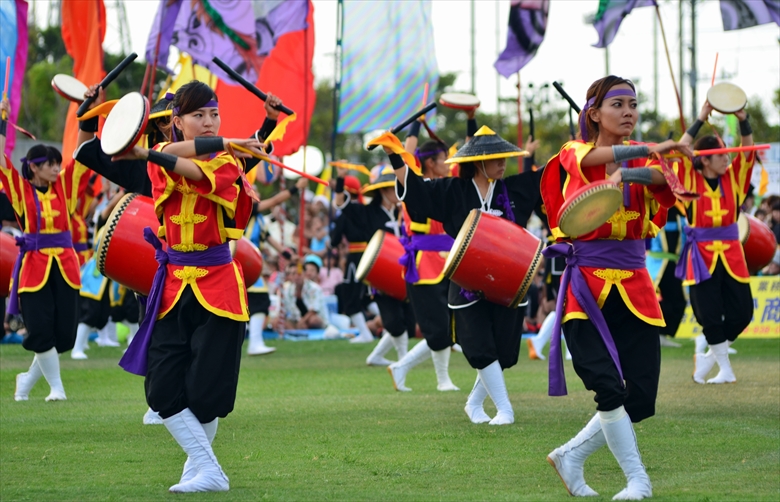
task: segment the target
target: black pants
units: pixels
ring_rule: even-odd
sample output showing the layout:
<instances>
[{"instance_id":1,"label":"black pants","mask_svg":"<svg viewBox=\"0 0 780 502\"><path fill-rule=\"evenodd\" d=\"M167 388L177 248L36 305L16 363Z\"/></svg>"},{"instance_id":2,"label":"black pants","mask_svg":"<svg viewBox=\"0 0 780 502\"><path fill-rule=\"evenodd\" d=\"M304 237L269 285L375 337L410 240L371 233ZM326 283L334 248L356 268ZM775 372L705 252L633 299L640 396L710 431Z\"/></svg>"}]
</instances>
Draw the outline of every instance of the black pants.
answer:
<instances>
[{"instance_id":1,"label":"black pants","mask_svg":"<svg viewBox=\"0 0 780 502\"><path fill-rule=\"evenodd\" d=\"M52 261L48 280L41 289L35 292L25 292L19 294L22 315L27 332L23 340L23 346L26 350L41 353L56 347L57 353L65 353L74 347L78 321L78 308L79 292L71 287L64 279L57 263Z\"/></svg>"},{"instance_id":2,"label":"black pants","mask_svg":"<svg viewBox=\"0 0 780 502\"><path fill-rule=\"evenodd\" d=\"M472 367L476 369L483 369L498 359L502 369L506 369L515 365L518 361L523 322L524 308L511 309L483 299L470 306L451 310L452 320L452 332L456 341L461 345L464 355Z\"/></svg>"},{"instance_id":3,"label":"black pants","mask_svg":"<svg viewBox=\"0 0 780 502\"><path fill-rule=\"evenodd\" d=\"M686 305L686 301L683 290L682 281L674 276L675 268L675 262L669 261L666 266L659 284L659 289L661 297L660 305L666 326L660 328L660 334L667 335L674 338L683 317Z\"/></svg>"},{"instance_id":4,"label":"black pants","mask_svg":"<svg viewBox=\"0 0 780 502\"><path fill-rule=\"evenodd\" d=\"M702 327L708 344L712 345L735 340L750 323L753 315L753 301L749 283L740 283L729 275L720 259L712 274L711 278L698 284L690 286L690 297L692 309L698 322Z\"/></svg>"},{"instance_id":5,"label":"black pants","mask_svg":"<svg viewBox=\"0 0 780 502\"><path fill-rule=\"evenodd\" d=\"M89 297L79 296L79 306L80 312L78 322L93 328L100 329L104 328L108 322L111 312L108 288L105 288L104 293L99 301Z\"/></svg>"},{"instance_id":6,"label":"black pants","mask_svg":"<svg viewBox=\"0 0 780 502\"><path fill-rule=\"evenodd\" d=\"M129 323L140 323L140 311L138 302L133 291L127 289L121 303L118 305L111 307L110 312L112 321L117 322L125 321Z\"/></svg>"},{"instance_id":7,"label":"black pants","mask_svg":"<svg viewBox=\"0 0 780 502\"><path fill-rule=\"evenodd\" d=\"M617 289L613 287L604 304L602 312L616 346L625 382L625 387L601 337L595 326L590 320L574 319L565 323L563 329L568 348L572 355L574 369L588 390L594 391L598 411L611 411L623 405L634 423L654 415L660 372L660 352L659 329L639 319L627 308Z\"/></svg>"},{"instance_id":8,"label":"black pants","mask_svg":"<svg viewBox=\"0 0 780 502\"><path fill-rule=\"evenodd\" d=\"M415 337L416 327L416 322L413 310L411 304L407 301L400 301L394 298L379 293L374 297L374 301L377 303L384 328L391 336L396 337L401 336L405 332L411 337Z\"/></svg>"},{"instance_id":9,"label":"black pants","mask_svg":"<svg viewBox=\"0 0 780 502\"><path fill-rule=\"evenodd\" d=\"M175 306L166 316L155 323L148 352L148 369L145 381L147 404L163 418L167 418L189 408L201 423L207 423L218 417L225 417L233 410L238 380L242 344L247 323L217 316L201 306L190 287L186 287Z\"/></svg>"},{"instance_id":10,"label":"black pants","mask_svg":"<svg viewBox=\"0 0 780 502\"><path fill-rule=\"evenodd\" d=\"M431 351L438 351L451 347L453 343L449 328L449 319L450 315L447 303L447 297L450 280L444 279L440 283L428 285L414 285L407 283L407 293L413 309L415 318L420 326L421 331Z\"/></svg>"},{"instance_id":11,"label":"black pants","mask_svg":"<svg viewBox=\"0 0 780 502\"><path fill-rule=\"evenodd\" d=\"M248 292L247 294L249 315L262 314L268 315L270 304L270 298L268 293Z\"/></svg>"},{"instance_id":12,"label":"black pants","mask_svg":"<svg viewBox=\"0 0 780 502\"><path fill-rule=\"evenodd\" d=\"M366 285L362 282L357 280L355 275L362 253L350 253L347 258L344 282L334 289L338 299L338 309L339 313L349 316L363 312L364 303L363 301L367 291Z\"/></svg>"}]
</instances>

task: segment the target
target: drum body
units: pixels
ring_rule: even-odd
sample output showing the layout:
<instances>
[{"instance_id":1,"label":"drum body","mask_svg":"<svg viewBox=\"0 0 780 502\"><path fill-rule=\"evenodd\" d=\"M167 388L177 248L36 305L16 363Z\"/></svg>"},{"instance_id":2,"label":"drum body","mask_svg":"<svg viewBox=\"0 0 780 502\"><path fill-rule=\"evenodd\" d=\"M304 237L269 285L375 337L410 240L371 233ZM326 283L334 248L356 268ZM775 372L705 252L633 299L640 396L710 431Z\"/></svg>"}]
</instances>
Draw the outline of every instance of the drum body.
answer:
<instances>
[{"instance_id":1,"label":"drum body","mask_svg":"<svg viewBox=\"0 0 780 502\"><path fill-rule=\"evenodd\" d=\"M601 180L588 184L574 192L561 207L558 214L559 229L565 234L573 238L579 236L587 234L595 230L605 223L619 208L623 200L623 194L616 184L607 180Z\"/></svg>"},{"instance_id":2,"label":"drum body","mask_svg":"<svg viewBox=\"0 0 780 502\"><path fill-rule=\"evenodd\" d=\"M243 236L240 240L230 241L230 249L235 261L241 265L245 285L248 287L254 284L259 279L262 272L263 264L262 256L258 248L252 244L250 240Z\"/></svg>"},{"instance_id":3,"label":"drum body","mask_svg":"<svg viewBox=\"0 0 780 502\"><path fill-rule=\"evenodd\" d=\"M772 261L777 248L777 242L773 232L765 223L754 217L744 213L740 213L738 220L739 233L745 256L747 267L751 275L755 275Z\"/></svg>"},{"instance_id":4,"label":"drum body","mask_svg":"<svg viewBox=\"0 0 780 502\"><path fill-rule=\"evenodd\" d=\"M100 240L96 255L98 270L106 277L134 291L148 296L158 265L156 261L154 248L143 239L144 227L150 227L156 234L160 225L154 210L154 203L151 198L136 194L126 194L118 203L109 216Z\"/></svg>"},{"instance_id":5,"label":"drum body","mask_svg":"<svg viewBox=\"0 0 780 502\"><path fill-rule=\"evenodd\" d=\"M80 103L84 102L84 94L88 91L88 87L80 81L70 75L64 74L57 74L52 78L51 83L53 90L66 99L73 102Z\"/></svg>"},{"instance_id":6,"label":"drum body","mask_svg":"<svg viewBox=\"0 0 780 502\"><path fill-rule=\"evenodd\" d=\"M132 92L120 99L114 106L106 119L100 141L103 152L111 156L120 156L132 149L140 140L147 126L149 114L149 103L146 97L136 92Z\"/></svg>"},{"instance_id":7,"label":"drum body","mask_svg":"<svg viewBox=\"0 0 780 502\"><path fill-rule=\"evenodd\" d=\"M366 282L370 285L384 294L401 301L406 300L406 283L403 277L403 268L399 263L399 259L403 256L405 251L400 241L392 234L378 230L372 237L363 253L356 272L357 280Z\"/></svg>"},{"instance_id":8,"label":"drum body","mask_svg":"<svg viewBox=\"0 0 780 502\"><path fill-rule=\"evenodd\" d=\"M516 308L523 300L542 262L542 242L527 230L505 219L473 209L465 221L456 238L445 265L445 275L462 288L479 293L491 302L511 308Z\"/></svg>"},{"instance_id":9,"label":"drum body","mask_svg":"<svg viewBox=\"0 0 780 502\"><path fill-rule=\"evenodd\" d=\"M472 110L478 108L480 105L480 100L474 95L463 93L443 93L440 98L439 103L450 108L462 110Z\"/></svg>"},{"instance_id":10,"label":"drum body","mask_svg":"<svg viewBox=\"0 0 780 502\"><path fill-rule=\"evenodd\" d=\"M15 261L19 253L19 248L16 244L15 238L4 232L0 232L0 297L7 297L10 291L10 283Z\"/></svg>"}]
</instances>

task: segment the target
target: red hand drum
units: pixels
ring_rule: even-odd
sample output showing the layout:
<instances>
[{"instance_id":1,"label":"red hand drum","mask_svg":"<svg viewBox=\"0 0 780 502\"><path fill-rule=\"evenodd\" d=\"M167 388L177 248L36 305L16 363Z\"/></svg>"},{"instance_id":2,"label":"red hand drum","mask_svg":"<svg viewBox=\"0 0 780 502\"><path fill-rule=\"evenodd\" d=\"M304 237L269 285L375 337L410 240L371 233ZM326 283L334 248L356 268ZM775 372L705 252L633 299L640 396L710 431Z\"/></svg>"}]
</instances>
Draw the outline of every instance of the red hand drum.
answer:
<instances>
[{"instance_id":1,"label":"red hand drum","mask_svg":"<svg viewBox=\"0 0 780 502\"><path fill-rule=\"evenodd\" d=\"M378 230L372 237L364 251L356 271L357 280L364 281L384 294L401 301L406 300L406 283L403 277L403 267L399 264L399 260L404 254L404 249L399 239L392 234Z\"/></svg>"},{"instance_id":2,"label":"red hand drum","mask_svg":"<svg viewBox=\"0 0 780 502\"><path fill-rule=\"evenodd\" d=\"M755 275L772 261L777 248L777 242L774 234L770 228L763 222L752 216L744 213L740 213L738 220L739 235L744 251L747 267L751 275Z\"/></svg>"},{"instance_id":3,"label":"red hand drum","mask_svg":"<svg viewBox=\"0 0 780 502\"><path fill-rule=\"evenodd\" d=\"M474 95L463 93L443 93L440 98L439 102L443 105L452 108L462 110L472 110L478 108L480 105L480 100Z\"/></svg>"},{"instance_id":4,"label":"red hand drum","mask_svg":"<svg viewBox=\"0 0 780 502\"><path fill-rule=\"evenodd\" d=\"M623 200L622 192L615 183L607 180L601 180L589 184L575 191L561 207L558 213L558 221L560 230L566 235L572 238L590 233L605 223L619 208Z\"/></svg>"},{"instance_id":5,"label":"red hand drum","mask_svg":"<svg viewBox=\"0 0 780 502\"><path fill-rule=\"evenodd\" d=\"M53 90L66 99L73 102L80 103L84 102L84 94L88 91L88 87L80 81L70 75L64 74L57 74L52 78L51 83Z\"/></svg>"},{"instance_id":6,"label":"red hand drum","mask_svg":"<svg viewBox=\"0 0 780 502\"><path fill-rule=\"evenodd\" d=\"M0 297L7 297L10 291L11 278L15 262L19 252L19 247L17 247L14 237L4 232L0 232Z\"/></svg>"},{"instance_id":7,"label":"red hand drum","mask_svg":"<svg viewBox=\"0 0 780 502\"><path fill-rule=\"evenodd\" d=\"M149 103L146 97L136 92L132 92L121 98L114 106L106 119L103 129L101 140L101 147L104 153L111 156L118 156L128 152L137 144L143 135L147 125L149 113Z\"/></svg>"},{"instance_id":8,"label":"red hand drum","mask_svg":"<svg viewBox=\"0 0 780 502\"><path fill-rule=\"evenodd\" d=\"M97 265L101 274L130 289L144 295L148 295L158 266L153 247L143 239L144 227L150 227L156 234L160 225L154 210L154 203L151 198L137 194L126 194L117 204L109 216L100 239L96 254Z\"/></svg>"},{"instance_id":9,"label":"red hand drum","mask_svg":"<svg viewBox=\"0 0 780 502\"><path fill-rule=\"evenodd\" d=\"M527 230L505 219L473 209L465 221L456 238L445 265L444 275L466 290L478 293L491 302L511 308L516 308L523 300L542 262L542 242Z\"/></svg>"},{"instance_id":10,"label":"red hand drum","mask_svg":"<svg viewBox=\"0 0 780 502\"><path fill-rule=\"evenodd\" d=\"M262 272L263 264L262 256L258 248L246 237L242 237L240 240L230 241L230 245L231 253L235 261L241 265L244 280L246 287L253 285L259 278Z\"/></svg>"}]
</instances>

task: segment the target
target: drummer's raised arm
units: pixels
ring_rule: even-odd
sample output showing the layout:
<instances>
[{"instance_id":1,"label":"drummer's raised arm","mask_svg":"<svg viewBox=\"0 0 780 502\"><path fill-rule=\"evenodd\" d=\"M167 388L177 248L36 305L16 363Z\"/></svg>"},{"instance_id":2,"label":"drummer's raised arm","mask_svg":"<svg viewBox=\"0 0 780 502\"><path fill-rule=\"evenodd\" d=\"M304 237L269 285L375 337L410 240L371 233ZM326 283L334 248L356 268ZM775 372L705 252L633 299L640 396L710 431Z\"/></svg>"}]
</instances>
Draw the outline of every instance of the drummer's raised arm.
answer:
<instances>
[{"instance_id":1,"label":"drummer's raised arm","mask_svg":"<svg viewBox=\"0 0 780 502\"><path fill-rule=\"evenodd\" d=\"M2 115L0 118L0 167L7 168L4 152L5 151L7 128L7 120L1 117L6 117L10 116L10 105L8 99L4 98L0 103L0 112Z\"/></svg>"},{"instance_id":2,"label":"drummer's raised arm","mask_svg":"<svg viewBox=\"0 0 780 502\"><path fill-rule=\"evenodd\" d=\"M79 121L79 130L76 148L78 148L81 144L94 138L99 126L99 117L96 116L88 119ZM97 84L91 86L84 96L86 98L98 93L98 97L89 107L90 110L105 102L105 94L103 89Z\"/></svg>"},{"instance_id":3,"label":"drummer's raised arm","mask_svg":"<svg viewBox=\"0 0 780 502\"><path fill-rule=\"evenodd\" d=\"M701 127L708 119L713 110L712 106L705 100L696 121L688 128L680 140L680 143L687 145L691 145L694 141Z\"/></svg>"},{"instance_id":4,"label":"drummer's raised arm","mask_svg":"<svg viewBox=\"0 0 780 502\"><path fill-rule=\"evenodd\" d=\"M749 121L749 116L744 109L739 111L734 113L734 114L739 121L739 124L741 136L741 142L742 146L752 146L754 143L752 131Z\"/></svg>"},{"instance_id":5,"label":"drummer's raised arm","mask_svg":"<svg viewBox=\"0 0 780 502\"><path fill-rule=\"evenodd\" d=\"M466 142L470 141L474 136L478 130L478 126L477 122L475 118L476 112L476 108L466 110L467 116L467 127Z\"/></svg>"},{"instance_id":6,"label":"drummer's raised arm","mask_svg":"<svg viewBox=\"0 0 780 502\"><path fill-rule=\"evenodd\" d=\"M404 144L404 149L408 152L414 154L417 147L419 143L419 135L421 127L421 122L418 120L414 121L410 127L409 133L406 138Z\"/></svg>"}]
</instances>

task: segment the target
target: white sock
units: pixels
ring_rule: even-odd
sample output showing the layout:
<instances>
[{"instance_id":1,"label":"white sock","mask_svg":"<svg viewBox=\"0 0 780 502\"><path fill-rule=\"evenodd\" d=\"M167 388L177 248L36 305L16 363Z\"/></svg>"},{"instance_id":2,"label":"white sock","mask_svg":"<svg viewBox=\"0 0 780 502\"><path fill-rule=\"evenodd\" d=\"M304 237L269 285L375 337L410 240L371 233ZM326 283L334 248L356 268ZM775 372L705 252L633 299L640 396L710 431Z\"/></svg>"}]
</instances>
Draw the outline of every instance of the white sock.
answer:
<instances>
[{"instance_id":1,"label":"white sock","mask_svg":"<svg viewBox=\"0 0 780 502\"><path fill-rule=\"evenodd\" d=\"M49 385L51 390L49 395L45 399L46 401L65 400L66 396L60 374L59 355L54 347L46 352L36 354L37 360L44 377Z\"/></svg>"},{"instance_id":2,"label":"white sock","mask_svg":"<svg viewBox=\"0 0 780 502\"><path fill-rule=\"evenodd\" d=\"M366 323L365 317L362 312L359 312L350 316L353 325L359 330L359 334L358 338L362 340L373 340L373 336Z\"/></svg>"}]
</instances>

